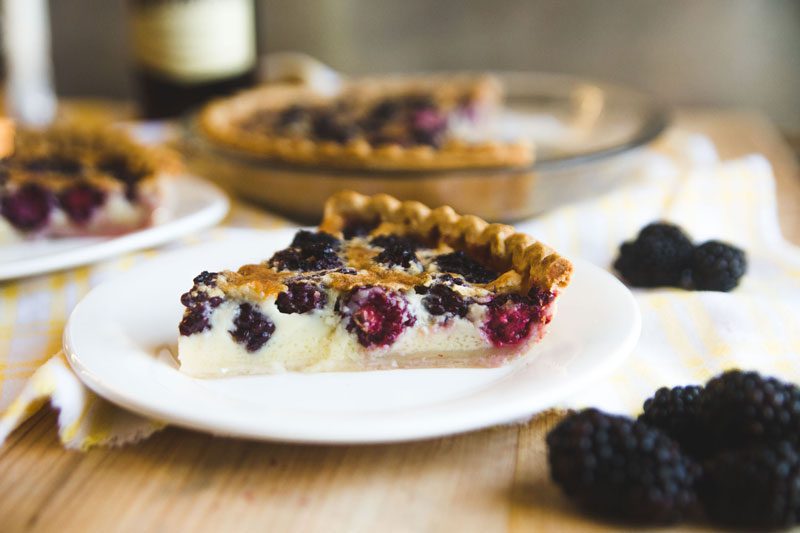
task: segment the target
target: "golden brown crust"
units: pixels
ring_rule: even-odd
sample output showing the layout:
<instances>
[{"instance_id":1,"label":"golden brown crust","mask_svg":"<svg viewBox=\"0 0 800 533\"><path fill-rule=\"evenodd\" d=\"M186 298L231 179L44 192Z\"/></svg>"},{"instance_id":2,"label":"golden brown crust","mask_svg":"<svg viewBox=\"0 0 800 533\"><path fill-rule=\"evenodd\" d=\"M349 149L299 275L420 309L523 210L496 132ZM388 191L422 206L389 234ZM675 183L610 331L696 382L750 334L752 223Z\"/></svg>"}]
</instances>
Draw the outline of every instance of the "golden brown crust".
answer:
<instances>
[{"instance_id":1,"label":"golden brown crust","mask_svg":"<svg viewBox=\"0 0 800 533\"><path fill-rule=\"evenodd\" d=\"M4 158L9 156L14 152L15 124L11 119L5 118L0 118L0 158Z\"/></svg>"},{"instance_id":2,"label":"golden brown crust","mask_svg":"<svg viewBox=\"0 0 800 533\"><path fill-rule=\"evenodd\" d=\"M219 282L219 286L227 293L247 299L256 300L264 299L277 294L286 290L285 280L295 274L288 272L278 272L273 269L262 264L243 265L237 272L226 271L223 278Z\"/></svg>"},{"instance_id":3,"label":"golden brown crust","mask_svg":"<svg viewBox=\"0 0 800 533\"><path fill-rule=\"evenodd\" d=\"M326 205L320 230L340 237L344 229L353 220L374 221L379 223L373 234L389 233L408 234L432 242L445 244L456 250L462 250L497 270L505 273L489 285L496 289L515 290L526 294L533 286L543 290L556 290L566 287L569 283L573 268L571 263L546 245L525 234L516 232L513 227L501 224L491 224L475 216L458 214L447 206L431 209L419 202L409 201L403 202L384 194L369 196L350 191L343 191L331 197Z\"/></svg>"},{"instance_id":4,"label":"golden brown crust","mask_svg":"<svg viewBox=\"0 0 800 533\"><path fill-rule=\"evenodd\" d=\"M259 112L282 109L292 104L313 105L326 105L331 99L307 88L290 85L272 85L249 90L228 98L213 101L202 110L198 118L199 130L213 142L245 152L250 155L298 164L351 168L425 170L467 168L516 167L531 165L534 155L533 145L527 141L502 142L496 141L469 142L455 138L447 139L439 149L424 145L405 147L395 143L374 147L363 139L356 139L345 144L264 134L243 130L239 125L240 120ZM346 85L337 96L355 104L373 102L376 98L425 91L441 102L446 103L471 98L491 106L500 100L501 92L496 80L488 76L479 77L450 75L423 77L390 77L355 80Z\"/></svg>"},{"instance_id":5,"label":"golden brown crust","mask_svg":"<svg viewBox=\"0 0 800 533\"><path fill-rule=\"evenodd\" d=\"M74 177L55 171L30 173L26 169L26 163L44 159L61 158L78 161L83 165L82 178L100 189L123 188L124 184L98 169L98 164L108 160L121 159L131 172L142 176L136 183L145 187L161 175L179 173L182 168L180 158L175 152L166 148L144 146L134 141L123 131L92 126L88 127L71 124L57 126L43 130L20 129L16 133L13 152L5 161L10 183L35 181L55 190L74 185Z\"/></svg>"}]
</instances>

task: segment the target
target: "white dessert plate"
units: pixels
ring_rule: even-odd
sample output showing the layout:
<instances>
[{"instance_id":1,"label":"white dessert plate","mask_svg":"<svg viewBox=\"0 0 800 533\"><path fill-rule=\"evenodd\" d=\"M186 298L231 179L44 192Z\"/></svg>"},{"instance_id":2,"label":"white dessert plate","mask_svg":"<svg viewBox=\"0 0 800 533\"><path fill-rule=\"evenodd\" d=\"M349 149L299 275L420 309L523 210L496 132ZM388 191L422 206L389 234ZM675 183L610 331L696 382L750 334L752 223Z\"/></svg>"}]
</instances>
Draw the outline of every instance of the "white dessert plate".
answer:
<instances>
[{"instance_id":1,"label":"white dessert plate","mask_svg":"<svg viewBox=\"0 0 800 533\"><path fill-rule=\"evenodd\" d=\"M223 219L229 208L227 196L216 186L200 178L187 175L168 180L165 185L165 201L159 223L151 227L114 237L93 237L50 239L14 242L0 246L0 281L30 276L74 267L95 262L124 253L160 245L195 232L215 225Z\"/></svg>"},{"instance_id":2,"label":"white dessert plate","mask_svg":"<svg viewBox=\"0 0 800 533\"><path fill-rule=\"evenodd\" d=\"M183 313L178 296L190 288L192 278L202 270L234 269L242 264L262 260L289 243L294 230L259 231L234 229L224 240L204 244L163 255L95 288L75 308L65 330L64 347L73 368L88 387L114 403L138 413L181 426L221 434L259 439L309 443L371 443L403 441L448 435L519 420L551 406L612 370L633 348L640 331L640 313L631 293L609 273L582 261L575 261L575 278L560 299L557 314L545 339L516 362L497 369L419 369L352 373L286 374L206 379L191 378L181 373L169 354L177 343L177 325Z\"/></svg>"}]
</instances>

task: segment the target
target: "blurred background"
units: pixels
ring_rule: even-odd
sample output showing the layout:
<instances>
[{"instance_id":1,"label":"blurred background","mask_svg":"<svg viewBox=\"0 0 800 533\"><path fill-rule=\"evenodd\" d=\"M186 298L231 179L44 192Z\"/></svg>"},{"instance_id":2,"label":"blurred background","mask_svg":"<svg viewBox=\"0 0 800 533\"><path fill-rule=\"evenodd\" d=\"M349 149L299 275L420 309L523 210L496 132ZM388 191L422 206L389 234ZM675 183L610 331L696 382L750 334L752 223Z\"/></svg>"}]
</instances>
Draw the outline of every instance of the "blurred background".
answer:
<instances>
[{"instance_id":1,"label":"blurred background","mask_svg":"<svg viewBox=\"0 0 800 533\"><path fill-rule=\"evenodd\" d=\"M444 69L517 69L572 73L630 85L651 92L669 103L744 107L764 110L785 132L795 135L800 129L800 1L791 0L463 0L256 0L259 53L292 50L305 52L345 72L355 73ZM56 88L60 96L97 96L118 99L130 98L135 90L131 70L126 0L51 0L52 44Z\"/></svg>"}]
</instances>

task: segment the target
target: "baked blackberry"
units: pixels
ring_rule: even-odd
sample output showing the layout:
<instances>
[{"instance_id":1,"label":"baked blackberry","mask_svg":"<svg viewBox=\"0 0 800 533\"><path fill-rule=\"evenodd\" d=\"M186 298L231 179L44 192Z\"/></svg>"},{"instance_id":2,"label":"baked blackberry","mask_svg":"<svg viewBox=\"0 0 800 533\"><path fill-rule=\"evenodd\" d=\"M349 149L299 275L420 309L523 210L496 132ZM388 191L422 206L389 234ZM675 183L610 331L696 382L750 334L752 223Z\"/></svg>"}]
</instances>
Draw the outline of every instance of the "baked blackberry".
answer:
<instances>
[{"instance_id":1,"label":"baked blackberry","mask_svg":"<svg viewBox=\"0 0 800 533\"><path fill-rule=\"evenodd\" d=\"M233 321L234 329L229 331L230 334L238 343L243 344L248 352L256 352L270 339L275 330L275 324L265 315L251 304L246 302L239 305L237 313Z\"/></svg>"},{"instance_id":2,"label":"baked blackberry","mask_svg":"<svg viewBox=\"0 0 800 533\"><path fill-rule=\"evenodd\" d=\"M268 265L280 271L283 270L290 270L306 272L334 269L343 266L342 260L338 255L335 248L324 242L305 243L303 247L295 247L293 246L277 252L269 259Z\"/></svg>"},{"instance_id":3,"label":"baked blackberry","mask_svg":"<svg viewBox=\"0 0 800 533\"><path fill-rule=\"evenodd\" d=\"M786 528L796 524L800 515L800 457L795 447L786 441L775 445L724 452L706 463L703 476L698 486L699 497L710 519L719 524L738 528L769 529Z\"/></svg>"},{"instance_id":4,"label":"baked blackberry","mask_svg":"<svg viewBox=\"0 0 800 533\"><path fill-rule=\"evenodd\" d=\"M756 445L770 444L785 440L798 444L800 440L800 390L796 385L783 382L775 378L762 376L756 372L747 372L732 370L719 375L708 382L700 397L700 422L705 433L704 439L716 450L731 449Z\"/></svg>"},{"instance_id":5,"label":"baked blackberry","mask_svg":"<svg viewBox=\"0 0 800 533\"><path fill-rule=\"evenodd\" d=\"M636 239L622 244L613 266L630 285L640 287L678 286L686 284L692 258L693 244L683 231L676 225L661 223L651 223L641 230Z\"/></svg>"},{"instance_id":6,"label":"baked blackberry","mask_svg":"<svg viewBox=\"0 0 800 533\"><path fill-rule=\"evenodd\" d=\"M419 260L416 255L416 251L419 247L419 243L411 239L395 235L377 236L371 240L370 244L377 247L381 247L384 249L373 259L379 263L391 266L401 266L408 269L412 264L419 264Z\"/></svg>"},{"instance_id":7,"label":"baked blackberry","mask_svg":"<svg viewBox=\"0 0 800 533\"><path fill-rule=\"evenodd\" d=\"M599 515L642 523L670 523L680 520L694 507L696 500L694 485L700 473L699 467L681 452L677 443L657 429L622 416L613 416L594 409L587 409L566 417L547 435L548 459L552 478L579 506Z\"/></svg>"},{"instance_id":8,"label":"baked blackberry","mask_svg":"<svg viewBox=\"0 0 800 533\"><path fill-rule=\"evenodd\" d=\"M468 256L462 251L458 251L447 254L439 255L435 260L440 269L443 271L462 275L469 283L488 283L497 278L499 274L488 269L473 259Z\"/></svg>"},{"instance_id":9,"label":"baked blackberry","mask_svg":"<svg viewBox=\"0 0 800 533\"><path fill-rule=\"evenodd\" d=\"M463 318L467 315L471 299L465 298L449 286L445 284L435 284L430 287L419 286L415 289L418 294L426 294L422 300L422 305L431 315L438 316L452 317L457 316Z\"/></svg>"},{"instance_id":10,"label":"baked blackberry","mask_svg":"<svg viewBox=\"0 0 800 533\"><path fill-rule=\"evenodd\" d=\"M694 288L698 290L721 291L726 292L731 290L737 286L742 276L746 273L747 267L746 253L742 250L719 241L711 240L697 247L692 254L691 271Z\"/></svg>"},{"instance_id":11,"label":"baked blackberry","mask_svg":"<svg viewBox=\"0 0 800 533\"><path fill-rule=\"evenodd\" d=\"M300 230L295 234L290 247L304 248L323 247L328 247L334 250L338 250L341 244L340 240L334 236L321 231L313 232L306 230Z\"/></svg>"},{"instance_id":12,"label":"baked blackberry","mask_svg":"<svg viewBox=\"0 0 800 533\"><path fill-rule=\"evenodd\" d=\"M702 387L698 386L679 386L671 388L663 387L657 390L653 396L645 401L642 414L638 416L638 421L660 429L679 443L682 449L686 452L692 454L701 452L704 442L699 421L699 403Z\"/></svg>"},{"instance_id":13,"label":"baked blackberry","mask_svg":"<svg viewBox=\"0 0 800 533\"><path fill-rule=\"evenodd\" d=\"M276 302L276 306L281 313L288 314L299 313L301 314L310 312L314 310L323 308L327 302L327 295L319 286L313 283L305 282L291 282L287 284L287 290L277 295Z\"/></svg>"}]
</instances>

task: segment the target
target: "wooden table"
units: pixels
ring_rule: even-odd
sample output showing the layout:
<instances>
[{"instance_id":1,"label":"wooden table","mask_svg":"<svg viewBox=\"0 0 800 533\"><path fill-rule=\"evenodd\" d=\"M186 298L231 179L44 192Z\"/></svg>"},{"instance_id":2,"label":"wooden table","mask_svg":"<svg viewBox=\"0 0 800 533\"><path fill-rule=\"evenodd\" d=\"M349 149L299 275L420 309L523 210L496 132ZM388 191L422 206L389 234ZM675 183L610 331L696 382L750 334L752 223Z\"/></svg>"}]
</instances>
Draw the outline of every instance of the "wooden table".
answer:
<instances>
[{"instance_id":1,"label":"wooden table","mask_svg":"<svg viewBox=\"0 0 800 533\"><path fill-rule=\"evenodd\" d=\"M503 426L461 436L408 444L371 446L305 446L263 443L217 437L171 427L140 444L119 449L96 449L85 454L63 450L54 431L55 414L44 410L23 425L0 451L0 531L303 531L347 532L396 531L524 531L619 530L614 525L594 523L578 514L548 480L543 437L560 415L548 412L525 425ZM786 236L800 244L800 181L795 156L770 124L759 113L686 110L678 115L678 124L711 135L725 159L759 151L772 161L778 180L781 220Z\"/></svg>"}]
</instances>

